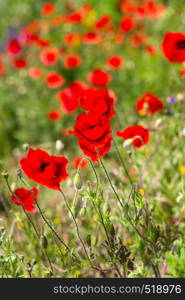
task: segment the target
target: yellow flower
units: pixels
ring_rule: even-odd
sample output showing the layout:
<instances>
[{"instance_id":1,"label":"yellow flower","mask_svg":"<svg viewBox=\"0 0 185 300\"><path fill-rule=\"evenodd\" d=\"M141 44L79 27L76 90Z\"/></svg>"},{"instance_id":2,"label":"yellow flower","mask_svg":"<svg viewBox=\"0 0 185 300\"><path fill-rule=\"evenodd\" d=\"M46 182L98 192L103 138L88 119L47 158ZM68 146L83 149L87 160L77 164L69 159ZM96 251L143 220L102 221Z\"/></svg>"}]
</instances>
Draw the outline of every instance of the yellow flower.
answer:
<instances>
[{"instance_id":1,"label":"yellow flower","mask_svg":"<svg viewBox=\"0 0 185 300\"><path fill-rule=\"evenodd\" d=\"M179 172L181 175L185 175L185 166L179 166Z\"/></svg>"},{"instance_id":2,"label":"yellow flower","mask_svg":"<svg viewBox=\"0 0 185 300\"><path fill-rule=\"evenodd\" d=\"M142 196L144 196L145 192L145 190L141 188L139 190L138 188L138 193Z\"/></svg>"},{"instance_id":3,"label":"yellow flower","mask_svg":"<svg viewBox=\"0 0 185 300\"><path fill-rule=\"evenodd\" d=\"M61 223L61 221L60 217L56 217L54 220L54 223L57 225Z\"/></svg>"},{"instance_id":4,"label":"yellow flower","mask_svg":"<svg viewBox=\"0 0 185 300\"><path fill-rule=\"evenodd\" d=\"M133 244L132 243L132 239L128 237L125 241L127 245Z\"/></svg>"},{"instance_id":5,"label":"yellow flower","mask_svg":"<svg viewBox=\"0 0 185 300\"><path fill-rule=\"evenodd\" d=\"M76 272L77 277L78 276L80 275L80 271L78 269Z\"/></svg>"},{"instance_id":6,"label":"yellow flower","mask_svg":"<svg viewBox=\"0 0 185 300\"><path fill-rule=\"evenodd\" d=\"M25 227L23 222L18 222L16 223L17 227L17 228L21 229Z\"/></svg>"},{"instance_id":7,"label":"yellow flower","mask_svg":"<svg viewBox=\"0 0 185 300\"><path fill-rule=\"evenodd\" d=\"M91 224L95 223L95 218L92 216L90 219Z\"/></svg>"}]
</instances>

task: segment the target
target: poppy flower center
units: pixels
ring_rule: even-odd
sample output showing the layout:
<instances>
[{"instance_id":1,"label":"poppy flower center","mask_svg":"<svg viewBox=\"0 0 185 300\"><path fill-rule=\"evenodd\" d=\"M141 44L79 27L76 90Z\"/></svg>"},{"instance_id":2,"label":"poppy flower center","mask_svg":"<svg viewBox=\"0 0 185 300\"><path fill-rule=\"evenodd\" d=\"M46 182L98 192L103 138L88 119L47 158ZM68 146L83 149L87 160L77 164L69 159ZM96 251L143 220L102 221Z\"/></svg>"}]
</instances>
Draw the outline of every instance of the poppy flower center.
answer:
<instances>
[{"instance_id":1,"label":"poppy flower center","mask_svg":"<svg viewBox=\"0 0 185 300\"><path fill-rule=\"evenodd\" d=\"M40 165L39 170L40 172L44 172L46 167L50 165L49 164L48 162L44 162Z\"/></svg>"},{"instance_id":2,"label":"poppy flower center","mask_svg":"<svg viewBox=\"0 0 185 300\"><path fill-rule=\"evenodd\" d=\"M180 49L185 49L185 40L181 40L177 42L177 48Z\"/></svg>"}]
</instances>

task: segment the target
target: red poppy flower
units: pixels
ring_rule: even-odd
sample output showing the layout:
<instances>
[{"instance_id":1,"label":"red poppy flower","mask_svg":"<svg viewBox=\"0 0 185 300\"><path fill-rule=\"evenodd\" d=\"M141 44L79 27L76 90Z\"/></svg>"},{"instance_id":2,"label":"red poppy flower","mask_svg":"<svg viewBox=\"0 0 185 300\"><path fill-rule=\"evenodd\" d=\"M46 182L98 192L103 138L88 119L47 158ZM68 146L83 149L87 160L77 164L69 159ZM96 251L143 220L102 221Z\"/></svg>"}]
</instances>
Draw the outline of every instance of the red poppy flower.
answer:
<instances>
[{"instance_id":1,"label":"red poppy flower","mask_svg":"<svg viewBox=\"0 0 185 300\"><path fill-rule=\"evenodd\" d=\"M146 1L145 5L144 5L147 17L153 19L157 18L158 17L163 13L164 13L165 9L165 6L157 3L155 1L149 0L147 1Z\"/></svg>"},{"instance_id":2,"label":"red poppy flower","mask_svg":"<svg viewBox=\"0 0 185 300\"><path fill-rule=\"evenodd\" d=\"M123 60L121 56L113 55L109 57L107 61L108 66L113 69L117 69L117 68L121 67L122 63L123 65Z\"/></svg>"},{"instance_id":3,"label":"red poppy flower","mask_svg":"<svg viewBox=\"0 0 185 300\"><path fill-rule=\"evenodd\" d=\"M99 34L94 32L90 32L86 33L83 37L83 42L86 44L97 44L101 42L101 38Z\"/></svg>"},{"instance_id":4,"label":"red poppy flower","mask_svg":"<svg viewBox=\"0 0 185 300\"><path fill-rule=\"evenodd\" d=\"M96 89L90 88L84 91L80 100L80 105L81 103L82 108L95 114L107 119L111 119L115 114L114 107L114 101L112 97L110 97L110 95L107 89L98 90Z\"/></svg>"},{"instance_id":5,"label":"red poppy flower","mask_svg":"<svg viewBox=\"0 0 185 300\"><path fill-rule=\"evenodd\" d=\"M64 62L65 67L69 69L72 68L78 67L81 63L81 61L82 61L80 56L76 55L70 55L67 57L66 58Z\"/></svg>"},{"instance_id":6,"label":"red poppy flower","mask_svg":"<svg viewBox=\"0 0 185 300\"><path fill-rule=\"evenodd\" d=\"M88 163L87 159L85 159L82 157L76 157L73 161L73 166L74 168L79 169L77 168L83 169L87 167Z\"/></svg>"},{"instance_id":7,"label":"red poppy flower","mask_svg":"<svg viewBox=\"0 0 185 300\"><path fill-rule=\"evenodd\" d=\"M38 189L34 187L30 190L23 188L17 188L13 193L13 195L11 195L11 199L15 204L23 206L25 210L31 213L34 213L36 210L35 206L34 206L36 202L38 193Z\"/></svg>"},{"instance_id":8,"label":"red poppy flower","mask_svg":"<svg viewBox=\"0 0 185 300\"><path fill-rule=\"evenodd\" d=\"M135 12L138 18L146 18L147 16L146 6L144 5L139 5L135 7Z\"/></svg>"},{"instance_id":9,"label":"red poppy flower","mask_svg":"<svg viewBox=\"0 0 185 300\"><path fill-rule=\"evenodd\" d=\"M67 163L68 165L68 161L65 157L61 156L54 156L50 155L46 152L40 149L34 149L30 148L28 152L27 157L22 159L20 162L20 165L22 169L29 178L36 182L40 184L48 187L52 189L58 190L60 187L60 182L64 181L68 176L66 169Z\"/></svg>"},{"instance_id":10,"label":"red poppy flower","mask_svg":"<svg viewBox=\"0 0 185 300\"><path fill-rule=\"evenodd\" d=\"M150 115L154 113L163 109L164 109L164 106L161 100L154 95L150 93L145 93L142 97L137 100L136 104L136 108L139 114L143 116L146 115Z\"/></svg>"},{"instance_id":11,"label":"red poppy flower","mask_svg":"<svg viewBox=\"0 0 185 300\"><path fill-rule=\"evenodd\" d=\"M44 48L49 46L50 45L50 41L45 39L38 35L34 33L31 33L30 35L29 31L26 38L26 43L27 45L31 45L33 44L39 47L40 48Z\"/></svg>"},{"instance_id":12,"label":"red poppy flower","mask_svg":"<svg viewBox=\"0 0 185 300\"><path fill-rule=\"evenodd\" d=\"M76 81L74 82L73 82L67 87L62 90L58 93L58 99L60 100L61 104L61 108L65 113L69 114L75 111L79 106L79 100L85 88L85 86L82 82Z\"/></svg>"},{"instance_id":13,"label":"red poppy flower","mask_svg":"<svg viewBox=\"0 0 185 300\"><path fill-rule=\"evenodd\" d=\"M21 58L16 58L18 59L15 59L12 61L13 65L16 69L23 69L27 67L27 61L26 60Z\"/></svg>"},{"instance_id":14,"label":"red poppy flower","mask_svg":"<svg viewBox=\"0 0 185 300\"><path fill-rule=\"evenodd\" d=\"M183 68L179 73L180 76L185 76L185 68Z\"/></svg>"},{"instance_id":15,"label":"red poppy flower","mask_svg":"<svg viewBox=\"0 0 185 300\"><path fill-rule=\"evenodd\" d=\"M112 141L111 134L110 124L109 120L105 121L101 118L96 115L92 113L84 114L86 113L82 113L77 117L76 122L73 134L77 136L79 145L83 152L88 156L94 161L98 161L99 157L103 157L110 149Z\"/></svg>"},{"instance_id":16,"label":"red poppy flower","mask_svg":"<svg viewBox=\"0 0 185 300\"><path fill-rule=\"evenodd\" d=\"M162 47L164 54L169 61L173 62L177 62L179 63L185 61L185 34L177 32L178 33L167 32L163 38Z\"/></svg>"},{"instance_id":17,"label":"red poppy flower","mask_svg":"<svg viewBox=\"0 0 185 300\"><path fill-rule=\"evenodd\" d=\"M5 67L2 61L0 61L0 76L4 75L5 71Z\"/></svg>"},{"instance_id":18,"label":"red poppy flower","mask_svg":"<svg viewBox=\"0 0 185 300\"><path fill-rule=\"evenodd\" d=\"M97 86L102 87L106 86L111 80L111 75L106 72L100 69L97 69L93 71L94 72L89 73L88 78L89 82Z\"/></svg>"},{"instance_id":19,"label":"red poppy flower","mask_svg":"<svg viewBox=\"0 0 185 300\"><path fill-rule=\"evenodd\" d=\"M47 16L53 13L55 9L55 5L53 3L49 2L48 2L44 4L43 5L41 9L41 13L43 16Z\"/></svg>"},{"instance_id":20,"label":"red poppy flower","mask_svg":"<svg viewBox=\"0 0 185 300\"><path fill-rule=\"evenodd\" d=\"M68 45L75 45L80 43L80 35L77 33L68 33L64 35L64 43Z\"/></svg>"},{"instance_id":21,"label":"red poppy flower","mask_svg":"<svg viewBox=\"0 0 185 300\"><path fill-rule=\"evenodd\" d=\"M47 40L40 37L37 38L39 39L37 39L35 44L40 48L44 48L49 46L50 45L50 41Z\"/></svg>"},{"instance_id":22,"label":"red poppy flower","mask_svg":"<svg viewBox=\"0 0 185 300\"><path fill-rule=\"evenodd\" d=\"M155 48L151 45L147 45L145 48L145 51L151 55L155 55L156 53L156 52Z\"/></svg>"},{"instance_id":23,"label":"red poppy flower","mask_svg":"<svg viewBox=\"0 0 185 300\"><path fill-rule=\"evenodd\" d=\"M64 77L59 74L58 73L53 71L54 72L49 72L46 78L46 83L49 88L54 89L58 88L63 85L65 81Z\"/></svg>"},{"instance_id":24,"label":"red poppy flower","mask_svg":"<svg viewBox=\"0 0 185 300\"><path fill-rule=\"evenodd\" d=\"M95 28L97 29L101 29L105 27L109 24L111 19L109 15L105 15L101 17L95 24Z\"/></svg>"},{"instance_id":25,"label":"red poppy flower","mask_svg":"<svg viewBox=\"0 0 185 300\"><path fill-rule=\"evenodd\" d=\"M124 16L121 20L120 27L121 25L121 30L126 33L130 32L131 31L135 28L135 23L133 19L133 18L125 16L125 18Z\"/></svg>"},{"instance_id":26,"label":"red poppy flower","mask_svg":"<svg viewBox=\"0 0 185 300\"><path fill-rule=\"evenodd\" d=\"M59 51L57 49L53 48L50 48L42 50L41 54L40 55L40 59L43 64L47 66L51 66L55 65L58 60L59 56Z\"/></svg>"},{"instance_id":27,"label":"red poppy flower","mask_svg":"<svg viewBox=\"0 0 185 300\"><path fill-rule=\"evenodd\" d=\"M10 55L16 55L20 54L21 50L22 50L21 46L18 40L17 39L13 39L9 41L7 46L7 50Z\"/></svg>"},{"instance_id":28,"label":"red poppy flower","mask_svg":"<svg viewBox=\"0 0 185 300\"><path fill-rule=\"evenodd\" d=\"M48 117L50 120L55 122L59 120L60 118L60 113L58 111L54 110L48 112Z\"/></svg>"},{"instance_id":29,"label":"red poppy flower","mask_svg":"<svg viewBox=\"0 0 185 300\"><path fill-rule=\"evenodd\" d=\"M42 74L42 72L40 68L38 67L31 67L28 72L29 76L33 79L35 79L35 80L40 78Z\"/></svg>"},{"instance_id":30,"label":"red poppy flower","mask_svg":"<svg viewBox=\"0 0 185 300\"><path fill-rule=\"evenodd\" d=\"M82 13L79 11L79 12L77 11L75 12L74 12L70 14L66 17L66 22L71 23L81 23L83 19Z\"/></svg>"},{"instance_id":31,"label":"red poppy flower","mask_svg":"<svg viewBox=\"0 0 185 300\"><path fill-rule=\"evenodd\" d=\"M124 13L131 13L135 12L136 6L134 5L132 1L128 0L120 0L119 2L120 10Z\"/></svg>"},{"instance_id":32,"label":"red poppy flower","mask_svg":"<svg viewBox=\"0 0 185 300\"><path fill-rule=\"evenodd\" d=\"M134 35L133 35L131 39L131 43L132 47L138 47L142 45L146 42L147 38L148 37L144 34L142 33L138 33Z\"/></svg>"},{"instance_id":33,"label":"red poppy flower","mask_svg":"<svg viewBox=\"0 0 185 300\"><path fill-rule=\"evenodd\" d=\"M149 142L149 139L150 135L148 129L143 128L141 125L137 125L135 126L131 126L122 131L123 132L117 131L117 136L122 138L125 140L130 140L134 147L139 148L140 148L145 145Z\"/></svg>"}]
</instances>

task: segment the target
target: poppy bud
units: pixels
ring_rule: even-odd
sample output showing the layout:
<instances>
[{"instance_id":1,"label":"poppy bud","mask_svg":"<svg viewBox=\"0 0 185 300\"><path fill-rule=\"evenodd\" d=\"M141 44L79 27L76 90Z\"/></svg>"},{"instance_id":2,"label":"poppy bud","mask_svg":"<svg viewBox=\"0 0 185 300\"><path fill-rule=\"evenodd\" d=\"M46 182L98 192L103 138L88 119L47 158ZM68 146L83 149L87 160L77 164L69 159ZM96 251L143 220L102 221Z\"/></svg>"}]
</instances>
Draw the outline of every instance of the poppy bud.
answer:
<instances>
[{"instance_id":1,"label":"poppy bud","mask_svg":"<svg viewBox=\"0 0 185 300\"><path fill-rule=\"evenodd\" d=\"M133 139L128 139L126 140L125 140L123 144L123 148L127 148L133 143Z\"/></svg>"},{"instance_id":2,"label":"poppy bud","mask_svg":"<svg viewBox=\"0 0 185 300\"><path fill-rule=\"evenodd\" d=\"M0 174L6 179L8 179L9 176L8 171L4 171Z\"/></svg>"},{"instance_id":3,"label":"poppy bud","mask_svg":"<svg viewBox=\"0 0 185 300\"><path fill-rule=\"evenodd\" d=\"M42 235L41 238L41 245L45 250L47 248L48 244L48 243L47 239L45 235Z\"/></svg>"},{"instance_id":4,"label":"poppy bud","mask_svg":"<svg viewBox=\"0 0 185 300\"><path fill-rule=\"evenodd\" d=\"M59 152L64 148L64 144L60 141L62 140L57 140L56 143L56 151Z\"/></svg>"},{"instance_id":5,"label":"poppy bud","mask_svg":"<svg viewBox=\"0 0 185 300\"><path fill-rule=\"evenodd\" d=\"M23 174L21 169L19 169L21 168L17 169L16 173L18 177L22 177Z\"/></svg>"},{"instance_id":6,"label":"poppy bud","mask_svg":"<svg viewBox=\"0 0 185 300\"><path fill-rule=\"evenodd\" d=\"M29 144L28 143L24 143L22 146L22 148L24 152L28 152L27 151L29 148Z\"/></svg>"},{"instance_id":7,"label":"poppy bud","mask_svg":"<svg viewBox=\"0 0 185 300\"><path fill-rule=\"evenodd\" d=\"M77 172L74 178L74 186L76 190L80 190L82 187L82 181L81 176L79 172Z\"/></svg>"},{"instance_id":8,"label":"poppy bud","mask_svg":"<svg viewBox=\"0 0 185 300\"><path fill-rule=\"evenodd\" d=\"M79 214L81 215L79 216L83 216L85 214L86 210L85 206L84 208L83 206L80 210Z\"/></svg>"},{"instance_id":9,"label":"poppy bud","mask_svg":"<svg viewBox=\"0 0 185 300\"><path fill-rule=\"evenodd\" d=\"M14 181L11 185L11 190L14 191L16 187L16 183Z\"/></svg>"}]
</instances>

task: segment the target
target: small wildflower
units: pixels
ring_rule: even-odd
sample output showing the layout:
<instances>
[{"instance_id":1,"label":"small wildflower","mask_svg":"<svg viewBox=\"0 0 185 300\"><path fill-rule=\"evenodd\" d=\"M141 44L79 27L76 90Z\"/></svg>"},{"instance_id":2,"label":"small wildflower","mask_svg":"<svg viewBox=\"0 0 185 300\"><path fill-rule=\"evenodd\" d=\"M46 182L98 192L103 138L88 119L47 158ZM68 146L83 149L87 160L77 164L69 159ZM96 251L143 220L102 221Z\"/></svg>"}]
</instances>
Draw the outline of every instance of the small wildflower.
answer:
<instances>
[{"instance_id":1,"label":"small wildflower","mask_svg":"<svg viewBox=\"0 0 185 300\"><path fill-rule=\"evenodd\" d=\"M185 175L185 166L179 166L179 172L182 176Z\"/></svg>"},{"instance_id":2,"label":"small wildflower","mask_svg":"<svg viewBox=\"0 0 185 300\"><path fill-rule=\"evenodd\" d=\"M138 188L138 193L142 196L144 196L145 192L145 190L141 188L139 190Z\"/></svg>"},{"instance_id":3,"label":"small wildflower","mask_svg":"<svg viewBox=\"0 0 185 300\"><path fill-rule=\"evenodd\" d=\"M182 93L178 93L176 96L176 98L178 101L182 101L184 99L184 95Z\"/></svg>"},{"instance_id":4,"label":"small wildflower","mask_svg":"<svg viewBox=\"0 0 185 300\"><path fill-rule=\"evenodd\" d=\"M23 222L17 222L16 224L18 229L21 229L25 227Z\"/></svg>"}]
</instances>

